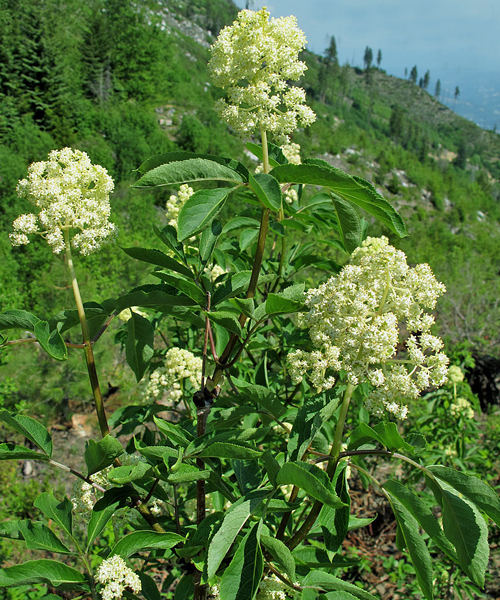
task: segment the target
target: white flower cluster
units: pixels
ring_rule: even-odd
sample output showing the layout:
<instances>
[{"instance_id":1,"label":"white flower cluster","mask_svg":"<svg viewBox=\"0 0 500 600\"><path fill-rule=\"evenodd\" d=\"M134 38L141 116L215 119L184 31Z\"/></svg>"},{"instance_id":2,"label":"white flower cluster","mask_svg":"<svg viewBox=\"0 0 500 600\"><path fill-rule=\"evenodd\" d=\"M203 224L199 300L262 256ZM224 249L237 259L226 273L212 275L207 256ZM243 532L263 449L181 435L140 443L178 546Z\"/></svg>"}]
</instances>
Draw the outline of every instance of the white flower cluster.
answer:
<instances>
[{"instance_id":1,"label":"white flower cluster","mask_svg":"<svg viewBox=\"0 0 500 600\"><path fill-rule=\"evenodd\" d=\"M88 517L98 499L96 492L98 495L98 490L92 485L78 478L73 485L73 495L71 499L74 511L81 514L87 520ZM92 482L104 488L106 488L109 484L107 476L112 467L110 466L97 473L93 474L89 478Z\"/></svg>"},{"instance_id":2,"label":"white flower cluster","mask_svg":"<svg viewBox=\"0 0 500 600\"><path fill-rule=\"evenodd\" d=\"M448 373L448 381L454 384L462 382L464 379L464 374L460 367L455 365L451 365L449 368Z\"/></svg>"},{"instance_id":3,"label":"white flower cluster","mask_svg":"<svg viewBox=\"0 0 500 600\"><path fill-rule=\"evenodd\" d=\"M299 165L301 164L300 149L300 145L296 143L289 143L282 146L282 151L285 157L286 157L290 164ZM296 201L298 201L298 195L297 191L295 187L287 188L284 194L284 198L287 203L291 204Z\"/></svg>"},{"instance_id":4,"label":"white flower cluster","mask_svg":"<svg viewBox=\"0 0 500 600\"><path fill-rule=\"evenodd\" d=\"M176 403L181 399L183 390L182 384L184 380L188 379L196 390L199 386L201 381L202 367L202 359L194 356L190 351L177 348L170 348L166 354L165 359L165 364L157 369L152 373L144 394L145 400L160 400L165 393L172 402Z\"/></svg>"},{"instance_id":5,"label":"white flower cluster","mask_svg":"<svg viewBox=\"0 0 500 600\"><path fill-rule=\"evenodd\" d=\"M458 418L463 417L466 419L474 419L474 411L472 406L470 402L466 399L462 397L458 397L450 406L450 412L453 418Z\"/></svg>"},{"instance_id":6,"label":"white flower cluster","mask_svg":"<svg viewBox=\"0 0 500 600\"><path fill-rule=\"evenodd\" d=\"M284 583L274 574L272 576L264 578L260 584L258 593L255 600L288 600L297 596L293 589Z\"/></svg>"},{"instance_id":7,"label":"white flower cluster","mask_svg":"<svg viewBox=\"0 0 500 600\"><path fill-rule=\"evenodd\" d=\"M290 164L299 165L301 164L300 149L300 145L296 143L288 143L281 147L283 154Z\"/></svg>"},{"instance_id":8,"label":"white flower cluster","mask_svg":"<svg viewBox=\"0 0 500 600\"><path fill-rule=\"evenodd\" d=\"M191 187L186 184L182 184L177 194L172 194L166 204L168 224L177 228L179 214L187 199L193 195L194 191Z\"/></svg>"},{"instance_id":9,"label":"white flower cluster","mask_svg":"<svg viewBox=\"0 0 500 600\"><path fill-rule=\"evenodd\" d=\"M298 60L299 53L304 49L306 42L304 34L297 26L296 18L292 16L269 20L270 13L264 8L259 11L242 10L233 24L224 28L211 48L212 56L208 67L215 85L227 90L227 100L219 99L214 107L222 119L243 136L249 135L257 129L268 131L281 139L286 139L300 123L304 126L312 124L316 118L314 112L305 104L306 96L302 88L289 86L287 81L300 79L307 67L304 62Z\"/></svg>"},{"instance_id":10,"label":"white flower cluster","mask_svg":"<svg viewBox=\"0 0 500 600\"><path fill-rule=\"evenodd\" d=\"M96 578L97 582L105 586L101 591L102 600L112 600L121 598L126 588L131 589L136 595L140 592L142 587L140 579L125 563L121 556L117 555L113 555L112 557L103 561L98 567Z\"/></svg>"},{"instance_id":11,"label":"white flower cluster","mask_svg":"<svg viewBox=\"0 0 500 600\"><path fill-rule=\"evenodd\" d=\"M72 238L72 246L80 250L80 254L87 255L99 250L104 241L111 241L116 235L115 225L108 222L110 212L109 195L114 187L113 180L107 173L106 169L98 165L93 165L85 152L68 148L50 152L48 160L34 163L28 168L28 177L18 182L17 191L20 198L24 198L39 209L38 216L32 213L20 215L13 223L14 232L10 234L11 243L15 246L29 244L28 234L37 233L44 237L56 254L66 249L63 233L64 229L75 229L79 231Z\"/></svg>"},{"instance_id":12,"label":"white flower cluster","mask_svg":"<svg viewBox=\"0 0 500 600\"><path fill-rule=\"evenodd\" d=\"M326 375L327 370L346 372L349 382L354 385L368 381L375 387L367 399L366 406L373 414L381 416L385 410L399 418L405 418L409 409L403 403L404 399L415 398L428 386L439 386L446 382L448 358L441 350L444 343L429 332L435 318L424 310L433 310L438 299L445 291L445 286L437 281L427 263L412 268L408 266L405 254L389 245L387 238L369 238L353 252L351 263L343 268L337 277L333 277L318 288L308 291L306 301L309 311L305 319L315 351L295 350L288 357L292 379L297 385L308 372L312 384L320 390L332 388L335 378ZM396 359L397 346L400 341L399 324L404 322L409 335L406 341L406 358Z\"/></svg>"}]
</instances>

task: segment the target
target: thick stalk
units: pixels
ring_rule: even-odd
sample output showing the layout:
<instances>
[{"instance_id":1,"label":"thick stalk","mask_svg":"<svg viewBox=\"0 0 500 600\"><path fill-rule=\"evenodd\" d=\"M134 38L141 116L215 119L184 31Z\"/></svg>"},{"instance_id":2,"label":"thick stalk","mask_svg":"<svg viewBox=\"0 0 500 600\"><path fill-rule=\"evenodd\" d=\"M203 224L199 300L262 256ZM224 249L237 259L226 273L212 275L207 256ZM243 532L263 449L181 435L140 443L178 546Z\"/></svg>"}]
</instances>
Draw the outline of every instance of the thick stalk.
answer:
<instances>
[{"instance_id":1,"label":"thick stalk","mask_svg":"<svg viewBox=\"0 0 500 600\"><path fill-rule=\"evenodd\" d=\"M100 430L103 437L110 432L99 384L91 340L85 313L72 258L69 233L69 229L65 229L64 234L66 253L66 258L76 304L81 326L84 345L84 349L87 367L88 372L93 394L95 407L99 423Z\"/></svg>"},{"instance_id":2,"label":"thick stalk","mask_svg":"<svg viewBox=\"0 0 500 600\"><path fill-rule=\"evenodd\" d=\"M344 428L349 405L353 392L355 388L352 384L348 383L343 399L335 432L334 439L330 453L331 458L327 470L327 474L331 480L335 473L339 458ZM310 513L301 527L288 541L287 546L292 550L304 540L314 525L323 506L323 502L315 501Z\"/></svg>"}]
</instances>

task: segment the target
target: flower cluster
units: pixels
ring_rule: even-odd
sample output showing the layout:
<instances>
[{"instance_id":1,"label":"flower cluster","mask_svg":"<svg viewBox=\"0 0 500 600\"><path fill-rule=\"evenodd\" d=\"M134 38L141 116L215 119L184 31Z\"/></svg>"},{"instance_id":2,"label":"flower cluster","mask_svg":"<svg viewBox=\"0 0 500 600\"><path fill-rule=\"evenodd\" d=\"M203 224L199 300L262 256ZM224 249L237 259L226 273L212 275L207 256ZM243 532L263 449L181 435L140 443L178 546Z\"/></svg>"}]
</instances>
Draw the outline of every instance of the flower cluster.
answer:
<instances>
[{"instance_id":1,"label":"flower cluster","mask_svg":"<svg viewBox=\"0 0 500 600\"><path fill-rule=\"evenodd\" d=\"M186 184L181 184L178 194L172 194L166 204L168 224L177 228L179 214L187 199L193 195L194 191L191 187Z\"/></svg>"},{"instance_id":2,"label":"flower cluster","mask_svg":"<svg viewBox=\"0 0 500 600\"><path fill-rule=\"evenodd\" d=\"M140 579L125 563L121 556L117 555L113 555L112 557L103 561L98 568L96 578L97 582L105 586L101 591L103 600L112 600L121 598L126 588L131 589L136 595L140 592L142 587Z\"/></svg>"},{"instance_id":3,"label":"flower cluster","mask_svg":"<svg viewBox=\"0 0 500 600\"><path fill-rule=\"evenodd\" d=\"M446 382L448 358L441 350L444 343L429 332L435 318L424 309L432 310L445 290L444 285L438 282L427 264L420 264L413 268L408 266L405 254L389 245L388 240L383 238L369 238L352 253L351 264L344 267L337 277L333 277L318 288L308 291L306 301L309 311L305 318L314 349L311 353L298 349L288 356L292 378L297 385L307 372L313 385L320 390L331 388L336 380L326 372L344 370L350 383L354 385L369 381L375 388L367 398L366 406L373 414L381 416L385 410L399 418L405 418L409 409L401 402L405 399L415 398L428 386L439 386ZM409 335L406 341L406 356L401 359L396 358L397 347L400 342L399 323L404 323Z\"/></svg>"},{"instance_id":4,"label":"flower cluster","mask_svg":"<svg viewBox=\"0 0 500 600\"><path fill-rule=\"evenodd\" d=\"M93 165L85 152L68 148L50 152L48 161L33 163L28 170L28 177L18 182L17 191L20 198L24 198L40 210L37 215L31 213L20 215L13 223L14 232L10 234L11 243L15 246L29 244L28 234L37 233L44 237L55 253L59 253L65 249L64 230L75 229L79 231L72 238L72 246L80 250L80 254L87 255L99 250L104 241L112 240L116 233L114 224L108 222L110 212L109 195L114 186L112 178L108 175L106 169L98 165Z\"/></svg>"},{"instance_id":5,"label":"flower cluster","mask_svg":"<svg viewBox=\"0 0 500 600\"><path fill-rule=\"evenodd\" d=\"M73 495L71 499L75 513L81 513L84 518L88 517L98 499L96 496L97 489L91 484L77 478L73 486ZM109 482L107 476L112 467L110 466L97 473L93 474L89 478L93 483L103 488L109 487Z\"/></svg>"},{"instance_id":6,"label":"flower cluster","mask_svg":"<svg viewBox=\"0 0 500 600\"><path fill-rule=\"evenodd\" d=\"M195 389L200 385L202 370L202 362L201 358L195 357L190 351L177 348L170 348L166 354L165 359L165 364L157 369L152 373L144 394L145 400L161 400L165 392L171 402L176 403L182 398L182 384L187 378Z\"/></svg>"},{"instance_id":7,"label":"flower cluster","mask_svg":"<svg viewBox=\"0 0 500 600\"><path fill-rule=\"evenodd\" d=\"M300 123L304 126L312 124L316 114L305 104L306 96L302 88L289 86L287 81L300 79L307 67L304 62L298 60L299 53L304 49L306 42L304 34L297 26L296 18L292 16L269 20L270 13L264 8L259 11L242 10L233 25L224 28L211 48L212 56L208 67L215 85L227 90L227 100L219 99L214 107L222 119L243 136L249 135L258 129L267 131L284 140Z\"/></svg>"},{"instance_id":8,"label":"flower cluster","mask_svg":"<svg viewBox=\"0 0 500 600\"><path fill-rule=\"evenodd\" d=\"M458 418L462 417L466 419L474 419L474 410L470 402L466 399L462 397L458 397L450 406L450 410L451 416L458 419Z\"/></svg>"},{"instance_id":9,"label":"flower cluster","mask_svg":"<svg viewBox=\"0 0 500 600\"><path fill-rule=\"evenodd\" d=\"M453 365L449 367L448 374L448 381L454 384L462 382L464 379L464 374L460 367L455 365Z\"/></svg>"}]
</instances>

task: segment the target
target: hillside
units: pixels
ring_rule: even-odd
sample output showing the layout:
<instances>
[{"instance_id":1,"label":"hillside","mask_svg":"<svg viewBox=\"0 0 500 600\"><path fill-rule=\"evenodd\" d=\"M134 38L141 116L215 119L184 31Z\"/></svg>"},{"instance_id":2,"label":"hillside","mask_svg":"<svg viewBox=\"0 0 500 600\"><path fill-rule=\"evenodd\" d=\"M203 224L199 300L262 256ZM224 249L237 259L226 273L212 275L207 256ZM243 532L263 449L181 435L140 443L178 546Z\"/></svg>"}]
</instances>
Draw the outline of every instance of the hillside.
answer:
<instances>
[{"instance_id":1,"label":"hillside","mask_svg":"<svg viewBox=\"0 0 500 600\"><path fill-rule=\"evenodd\" d=\"M63 264L38 242L21 249L11 249L7 236L13 218L28 208L19 203L13 190L31 162L44 159L50 149L69 145L80 148L109 170L117 183L113 199L114 219L120 228L119 245L150 244L149 225L164 218L164 205L173 189L146 195L129 189L136 168L146 157L177 148L227 155L236 154L250 165L238 139L219 121L211 106L223 92L212 87L206 68L209 46L220 27L232 20L237 10L230 0L198 0L173 2L148 0L139 4L114 0L94 0L82 6L78 0L1 1L0 44L0 217L2 262L0 308L22 307L36 311L63 305L67 294ZM453 113L417 86L372 68L369 73L334 63L306 51L305 58L309 67L303 82L318 119L310 129L296 133L294 141L301 144L304 155L319 156L341 168L370 179L407 219L411 237L395 242L406 251L412 261L428 261L450 289L443 310L444 331L453 343L464 341L490 353L498 343L497 299L500 295L496 258L500 249L499 214L500 136L478 127ZM110 296L140 282L143 276L136 264L125 260L110 248L82 264L90 296ZM370 234L385 233L377 227L371 227Z\"/></svg>"}]
</instances>

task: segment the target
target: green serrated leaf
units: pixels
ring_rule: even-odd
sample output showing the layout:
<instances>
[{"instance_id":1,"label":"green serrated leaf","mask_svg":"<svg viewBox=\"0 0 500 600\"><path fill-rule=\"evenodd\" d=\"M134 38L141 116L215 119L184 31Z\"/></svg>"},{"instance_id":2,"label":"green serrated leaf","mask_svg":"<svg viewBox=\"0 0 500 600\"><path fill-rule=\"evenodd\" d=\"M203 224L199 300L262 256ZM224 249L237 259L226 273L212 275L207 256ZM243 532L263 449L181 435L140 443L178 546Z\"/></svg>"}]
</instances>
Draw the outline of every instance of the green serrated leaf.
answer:
<instances>
[{"instance_id":1,"label":"green serrated leaf","mask_svg":"<svg viewBox=\"0 0 500 600\"><path fill-rule=\"evenodd\" d=\"M295 581L295 561L288 547L279 539L269 536L262 535L261 538L262 545L266 548L273 557L279 566L287 575L291 581Z\"/></svg>"},{"instance_id":2,"label":"green serrated leaf","mask_svg":"<svg viewBox=\"0 0 500 600\"><path fill-rule=\"evenodd\" d=\"M263 386L251 384L237 378L233 378L234 382L240 388L240 393L244 396L265 409L274 417L280 418L286 411L286 408L273 391Z\"/></svg>"},{"instance_id":3,"label":"green serrated leaf","mask_svg":"<svg viewBox=\"0 0 500 600\"><path fill-rule=\"evenodd\" d=\"M191 306L195 306L196 302L190 298L183 295L175 295L171 293L166 293L164 285L148 285L144 286L140 289L136 289L125 295L113 301L117 310L121 311L127 308L131 308L136 306L156 309L168 314L170 308L175 309L178 307Z\"/></svg>"},{"instance_id":4,"label":"green serrated leaf","mask_svg":"<svg viewBox=\"0 0 500 600\"><path fill-rule=\"evenodd\" d=\"M110 471L107 476L108 480L116 484L121 485L145 478L151 475L151 466L144 462L140 462L135 465L126 465L115 468Z\"/></svg>"},{"instance_id":5,"label":"green serrated leaf","mask_svg":"<svg viewBox=\"0 0 500 600\"><path fill-rule=\"evenodd\" d=\"M269 163L271 167L275 167L281 164L288 164L288 159L284 155L281 147L275 145L268 141L268 153ZM251 142L247 142L246 147L249 150L258 158L263 162L263 150L262 146Z\"/></svg>"},{"instance_id":6,"label":"green serrated leaf","mask_svg":"<svg viewBox=\"0 0 500 600\"><path fill-rule=\"evenodd\" d=\"M137 383L141 380L145 372L154 353L154 331L150 321L141 315L132 311L131 317L127 323L127 335L125 345L127 363L135 374Z\"/></svg>"},{"instance_id":7,"label":"green serrated leaf","mask_svg":"<svg viewBox=\"0 0 500 600\"><path fill-rule=\"evenodd\" d=\"M30 549L37 549L51 552L67 554L71 553L71 550L64 544L59 539L52 530L43 523L26 520L21 523L21 533L26 543L26 547Z\"/></svg>"},{"instance_id":8,"label":"green serrated leaf","mask_svg":"<svg viewBox=\"0 0 500 600\"><path fill-rule=\"evenodd\" d=\"M240 233L239 243L240 251L243 252L252 244L259 234L259 230L255 229L245 229Z\"/></svg>"},{"instance_id":9,"label":"green serrated leaf","mask_svg":"<svg viewBox=\"0 0 500 600\"><path fill-rule=\"evenodd\" d=\"M484 586L485 574L487 568L489 556L489 549L487 537L487 527L484 519L479 511L471 502L464 498L460 498L457 493L445 484L441 486L443 528L447 538L454 546L457 552L457 559L460 566L475 584L482 588Z\"/></svg>"},{"instance_id":10,"label":"green serrated leaf","mask_svg":"<svg viewBox=\"0 0 500 600\"><path fill-rule=\"evenodd\" d=\"M185 264L186 264L186 257L182 243L179 242L177 238L177 231L175 227L171 225L167 225L161 229L160 229L153 225L153 229L158 238Z\"/></svg>"},{"instance_id":11,"label":"green serrated leaf","mask_svg":"<svg viewBox=\"0 0 500 600\"><path fill-rule=\"evenodd\" d=\"M203 159L221 164L239 173L246 182L248 178L248 170L243 164L233 159L209 154L184 151L177 151L175 152L165 153L154 156L144 162L137 170L139 173L143 174L156 168L169 163L184 161L191 159Z\"/></svg>"},{"instance_id":12,"label":"green serrated leaf","mask_svg":"<svg viewBox=\"0 0 500 600\"><path fill-rule=\"evenodd\" d=\"M212 538L208 551L207 566L207 577L209 581L213 579L222 561L225 557L236 537L251 515L261 508L269 494L269 491L257 490L248 494L241 498L231 506L225 514L221 526Z\"/></svg>"},{"instance_id":13,"label":"green serrated leaf","mask_svg":"<svg viewBox=\"0 0 500 600\"><path fill-rule=\"evenodd\" d=\"M341 237L345 247L349 253L352 253L357 247L361 245L363 230L362 232L361 220L357 212L349 202L333 196L332 199L339 226Z\"/></svg>"},{"instance_id":14,"label":"green serrated leaf","mask_svg":"<svg viewBox=\"0 0 500 600\"><path fill-rule=\"evenodd\" d=\"M40 453L30 449L23 446L17 445L13 443L8 442L6 443L0 443L0 460L12 460L25 459L42 460L49 461L49 456L45 454Z\"/></svg>"},{"instance_id":15,"label":"green serrated leaf","mask_svg":"<svg viewBox=\"0 0 500 600\"><path fill-rule=\"evenodd\" d=\"M35 326L40 320L38 317L24 310L9 310L0 314L0 331L11 329L22 329L33 332Z\"/></svg>"},{"instance_id":16,"label":"green serrated leaf","mask_svg":"<svg viewBox=\"0 0 500 600\"><path fill-rule=\"evenodd\" d=\"M341 398L335 398L331 399L326 395L307 397L299 411L293 425L292 430L287 447L287 451L290 461L302 460L304 454L325 422L329 420L338 406Z\"/></svg>"},{"instance_id":17,"label":"green serrated leaf","mask_svg":"<svg viewBox=\"0 0 500 600\"><path fill-rule=\"evenodd\" d=\"M224 572L220 584L220 596L226 600L253 600L257 592L263 573L264 562L260 542L260 537L262 526L261 520L253 525L239 546L231 562Z\"/></svg>"},{"instance_id":18,"label":"green serrated leaf","mask_svg":"<svg viewBox=\"0 0 500 600\"><path fill-rule=\"evenodd\" d=\"M218 239L222 232L222 223L218 220L214 220L203 232L200 238L199 253L201 266L203 269L210 259L217 243Z\"/></svg>"},{"instance_id":19,"label":"green serrated leaf","mask_svg":"<svg viewBox=\"0 0 500 600\"><path fill-rule=\"evenodd\" d=\"M323 506L318 519L321 526L326 548L332 552L337 552L341 546L349 530L350 516L350 508L351 502L348 487L346 473L346 469L343 469L336 482L335 489L336 493L345 506L337 509L333 509L328 506Z\"/></svg>"},{"instance_id":20,"label":"green serrated leaf","mask_svg":"<svg viewBox=\"0 0 500 600\"><path fill-rule=\"evenodd\" d=\"M178 424L171 423L157 417L154 417L154 421L157 426L160 430L167 438L170 441L174 444L179 445L185 448L188 446L192 438L192 437L189 438L183 428Z\"/></svg>"},{"instance_id":21,"label":"green serrated leaf","mask_svg":"<svg viewBox=\"0 0 500 600\"><path fill-rule=\"evenodd\" d=\"M245 182L245 178L238 172L211 159L193 158L164 164L150 170L137 181L132 187L139 188L149 188L174 184L198 181L216 180L234 183L241 183Z\"/></svg>"},{"instance_id":22,"label":"green serrated leaf","mask_svg":"<svg viewBox=\"0 0 500 600\"><path fill-rule=\"evenodd\" d=\"M273 176L281 183L285 182L326 186L340 198L359 206L382 222L392 231L401 237L407 236L407 232L402 219L392 206L373 188L366 185L367 183L350 176L342 171L333 167L319 166L315 164L289 165L277 166L272 172Z\"/></svg>"},{"instance_id":23,"label":"green serrated leaf","mask_svg":"<svg viewBox=\"0 0 500 600\"><path fill-rule=\"evenodd\" d=\"M170 285L176 288L194 300L199 306L206 306L206 294L192 281L187 280L171 273L165 273L158 271L156 271L151 274L161 279Z\"/></svg>"},{"instance_id":24,"label":"green serrated leaf","mask_svg":"<svg viewBox=\"0 0 500 600\"><path fill-rule=\"evenodd\" d=\"M280 210L282 202L282 195L281 188L277 180L270 174L260 173L255 175L250 175L249 180L249 184L250 188L255 194L263 206L274 211Z\"/></svg>"},{"instance_id":25,"label":"green serrated leaf","mask_svg":"<svg viewBox=\"0 0 500 600\"><path fill-rule=\"evenodd\" d=\"M159 549L169 549L180 543L185 541L184 537L178 534L170 532L164 533L159 533L152 531L136 531L122 537L115 545L111 552L111 555L117 554L125 559L140 551Z\"/></svg>"},{"instance_id":26,"label":"green serrated leaf","mask_svg":"<svg viewBox=\"0 0 500 600\"><path fill-rule=\"evenodd\" d=\"M192 575L186 574L181 578L176 586L174 594L174 600L192 600L194 597L194 584Z\"/></svg>"},{"instance_id":27,"label":"green serrated leaf","mask_svg":"<svg viewBox=\"0 0 500 600\"><path fill-rule=\"evenodd\" d=\"M344 591L349 593L359 600L379 600L378 598L353 584L338 578L333 575L317 570L311 570L302 582L302 586L312 586L325 592L332 591Z\"/></svg>"},{"instance_id":28,"label":"green serrated leaf","mask_svg":"<svg viewBox=\"0 0 500 600\"><path fill-rule=\"evenodd\" d=\"M112 488L106 491L101 499L94 505L90 519L87 528L87 550L102 531L116 510L126 505L127 500L133 490L128 487L122 487L118 488Z\"/></svg>"},{"instance_id":29,"label":"green serrated leaf","mask_svg":"<svg viewBox=\"0 0 500 600\"><path fill-rule=\"evenodd\" d=\"M51 435L44 425L30 417L22 415L11 414L7 411L0 411L0 421L2 421L15 430L20 433L34 444L50 457L51 457L53 448Z\"/></svg>"},{"instance_id":30,"label":"green serrated leaf","mask_svg":"<svg viewBox=\"0 0 500 600\"><path fill-rule=\"evenodd\" d=\"M240 298L232 298L228 301L239 310L241 311L241 313L250 318L253 318L254 313L255 303L253 298L244 299Z\"/></svg>"},{"instance_id":31,"label":"green serrated leaf","mask_svg":"<svg viewBox=\"0 0 500 600\"><path fill-rule=\"evenodd\" d=\"M123 448L120 442L115 438L108 434L97 442L90 438L86 444L84 456L88 471L89 476L100 471L113 463L114 460L123 453Z\"/></svg>"},{"instance_id":32,"label":"green serrated leaf","mask_svg":"<svg viewBox=\"0 0 500 600\"><path fill-rule=\"evenodd\" d=\"M226 330L239 336L241 336L241 326L237 315L233 313L226 311L219 311L215 312L204 313L209 317L209 319L213 322L218 324L225 328Z\"/></svg>"},{"instance_id":33,"label":"green serrated leaf","mask_svg":"<svg viewBox=\"0 0 500 600\"><path fill-rule=\"evenodd\" d=\"M209 226L215 217L221 210L229 195L233 192L235 188L218 188L216 189L205 189L195 192L185 203L181 209L178 219L178 240L182 241L202 231Z\"/></svg>"},{"instance_id":34,"label":"green serrated leaf","mask_svg":"<svg viewBox=\"0 0 500 600\"><path fill-rule=\"evenodd\" d=\"M23 523L20 519L15 521L5 521L2 523L0 523L0 537L17 540L23 540L23 537L21 533L22 523Z\"/></svg>"},{"instance_id":35,"label":"green serrated leaf","mask_svg":"<svg viewBox=\"0 0 500 600\"><path fill-rule=\"evenodd\" d=\"M71 501L66 497L61 501L54 497L53 492L45 492L38 496L34 502L34 506L43 512L45 516L52 520L68 534L72 536L72 515L73 505Z\"/></svg>"},{"instance_id":36,"label":"green serrated leaf","mask_svg":"<svg viewBox=\"0 0 500 600\"><path fill-rule=\"evenodd\" d=\"M372 428L364 423L362 423L353 430L349 439L349 450L353 450L370 441L377 441L391 451L400 450L410 453L414 453L414 447L403 440L397 429L397 425L392 422L380 422Z\"/></svg>"},{"instance_id":37,"label":"green serrated leaf","mask_svg":"<svg viewBox=\"0 0 500 600\"><path fill-rule=\"evenodd\" d=\"M383 487L394 497L413 515L420 525L446 555L456 562L456 553L453 547L446 537L438 522L431 511L422 499L413 492L397 481L389 480L384 483Z\"/></svg>"},{"instance_id":38,"label":"green serrated leaf","mask_svg":"<svg viewBox=\"0 0 500 600\"><path fill-rule=\"evenodd\" d=\"M259 229L261 223L257 220L249 217L235 217L225 224L223 228L222 233L227 233L235 229L243 228L248 228Z\"/></svg>"},{"instance_id":39,"label":"green serrated leaf","mask_svg":"<svg viewBox=\"0 0 500 600\"><path fill-rule=\"evenodd\" d=\"M279 294L269 293L266 300L265 307L265 311L267 315L275 315L295 313L303 308L304 306L303 302L293 300L286 298Z\"/></svg>"},{"instance_id":40,"label":"green serrated leaf","mask_svg":"<svg viewBox=\"0 0 500 600\"><path fill-rule=\"evenodd\" d=\"M139 571L137 574L141 582L141 594L144 596L145 600L162 600L161 595L153 578L147 574L143 572Z\"/></svg>"},{"instance_id":41,"label":"green serrated leaf","mask_svg":"<svg viewBox=\"0 0 500 600\"><path fill-rule=\"evenodd\" d=\"M39 583L48 584L58 589L74 589L76 590L87 589L84 575L75 569L60 562L46 559L27 561L27 562L0 570L0 587L11 587Z\"/></svg>"},{"instance_id":42,"label":"green serrated leaf","mask_svg":"<svg viewBox=\"0 0 500 600\"><path fill-rule=\"evenodd\" d=\"M248 445L238 442L214 442L200 452L197 456L204 457L220 458L246 460L254 460L260 458L262 452Z\"/></svg>"},{"instance_id":43,"label":"green serrated leaf","mask_svg":"<svg viewBox=\"0 0 500 600\"><path fill-rule=\"evenodd\" d=\"M399 526L401 532L404 538L404 544L408 551L415 570L418 584L423 593L426 600L433 600L433 575L431 558L426 544L420 534L418 522L408 510L396 498L391 495L391 505Z\"/></svg>"},{"instance_id":44,"label":"green serrated leaf","mask_svg":"<svg viewBox=\"0 0 500 600\"><path fill-rule=\"evenodd\" d=\"M276 479L277 485L283 485L292 484L302 489L311 497L333 508L342 508L344 504L333 489L330 480L325 472L315 465L302 462L286 462L281 468L277 475Z\"/></svg>"},{"instance_id":45,"label":"green serrated leaf","mask_svg":"<svg viewBox=\"0 0 500 600\"><path fill-rule=\"evenodd\" d=\"M38 321L34 327L34 332L40 345L50 356L56 360L61 361L67 360L68 356L68 350L64 341L60 333L57 329L50 330L49 322L43 321Z\"/></svg>"},{"instance_id":46,"label":"green serrated leaf","mask_svg":"<svg viewBox=\"0 0 500 600\"><path fill-rule=\"evenodd\" d=\"M438 465L427 467L433 474L450 485L456 490L475 504L478 508L484 512L500 527L500 498L496 492L488 485L475 476L465 474L451 468Z\"/></svg>"},{"instance_id":47,"label":"green serrated leaf","mask_svg":"<svg viewBox=\"0 0 500 600\"><path fill-rule=\"evenodd\" d=\"M241 294L247 290L251 277L251 271L242 271L231 275L223 282L219 285L212 298L212 306L215 306L224 300Z\"/></svg>"},{"instance_id":48,"label":"green serrated leaf","mask_svg":"<svg viewBox=\"0 0 500 600\"><path fill-rule=\"evenodd\" d=\"M273 486L273 487L277 487L276 477L280 469L280 466L278 462L271 452L267 451L262 454L261 457L264 463L267 474L268 474L269 480Z\"/></svg>"},{"instance_id":49,"label":"green serrated leaf","mask_svg":"<svg viewBox=\"0 0 500 600\"><path fill-rule=\"evenodd\" d=\"M210 469L200 469L196 466L188 464L181 464L177 470L171 471L166 479L166 481L172 485L176 485L184 483L189 483L201 480L205 480L209 478L211 473Z\"/></svg>"},{"instance_id":50,"label":"green serrated leaf","mask_svg":"<svg viewBox=\"0 0 500 600\"><path fill-rule=\"evenodd\" d=\"M181 274L193 280L194 276L190 269L159 250L154 249L138 248L132 247L130 248L122 248L123 251L129 256L140 261L167 269ZM160 236L163 233L158 230Z\"/></svg>"}]
</instances>

